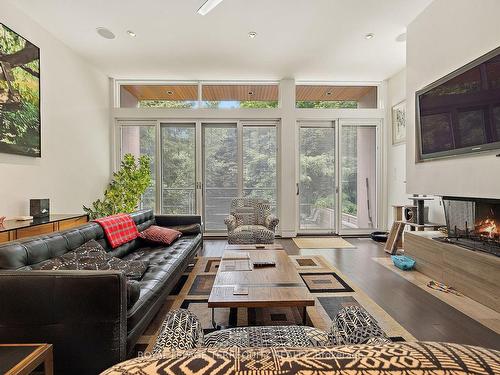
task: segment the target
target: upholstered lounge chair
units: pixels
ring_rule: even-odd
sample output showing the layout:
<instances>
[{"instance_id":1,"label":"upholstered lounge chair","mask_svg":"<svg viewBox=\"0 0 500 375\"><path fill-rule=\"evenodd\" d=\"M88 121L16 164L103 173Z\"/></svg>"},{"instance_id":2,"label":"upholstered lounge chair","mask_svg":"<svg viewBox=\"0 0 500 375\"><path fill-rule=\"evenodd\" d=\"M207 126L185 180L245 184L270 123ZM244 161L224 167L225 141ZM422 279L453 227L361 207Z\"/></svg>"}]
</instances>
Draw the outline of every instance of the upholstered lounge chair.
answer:
<instances>
[{"instance_id":1,"label":"upholstered lounge chair","mask_svg":"<svg viewBox=\"0 0 500 375\"><path fill-rule=\"evenodd\" d=\"M275 229L280 219L271 214L270 204L267 200L251 198L237 198L232 201L231 205L230 214L224 221L228 229L228 244L273 244L275 235Z\"/></svg>"},{"instance_id":2,"label":"upholstered lounge chair","mask_svg":"<svg viewBox=\"0 0 500 375\"><path fill-rule=\"evenodd\" d=\"M221 348L238 347L242 348L255 347L308 347L331 346L351 344L378 344L391 342L373 318L363 309L358 306L350 306L341 310L333 320L330 332L323 331L312 327L295 325L287 326L238 327L217 331L204 335L201 324L196 316L191 311L180 309L169 312L164 320L152 352L155 355L169 349L176 350L183 350L199 348Z\"/></svg>"}]
</instances>

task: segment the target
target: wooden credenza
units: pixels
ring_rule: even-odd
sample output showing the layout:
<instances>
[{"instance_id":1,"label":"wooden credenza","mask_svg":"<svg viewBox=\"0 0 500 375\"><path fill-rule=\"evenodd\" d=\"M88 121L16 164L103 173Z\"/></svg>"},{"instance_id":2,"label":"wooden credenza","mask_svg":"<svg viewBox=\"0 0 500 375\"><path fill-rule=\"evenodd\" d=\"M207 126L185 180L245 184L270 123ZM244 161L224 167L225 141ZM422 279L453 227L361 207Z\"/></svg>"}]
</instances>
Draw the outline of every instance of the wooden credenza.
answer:
<instances>
[{"instance_id":1,"label":"wooden credenza","mask_svg":"<svg viewBox=\"0 0 500 375\"><path fill-rule=\"evenodd\" d=\"M36 236L69 229L75 227L82 225L88 222L88 215L84 214L53 214L48 217L43 219L37 219L30 221L24 221L6 220L0 228L0 243L6 242L29 237Z\"/></svg>"},{"instance_id":2,"label":"wooden credenza","mask_svg":"<svg viewBox=\"0 0 500 375\"><path fill-rule=\"evenodd\" d=\"M416 260L416 270L435 280L453 287L458 291L484 305L488 306L496 311L500 311L500 257L478 251L474 251L452 244L439 241L434 238L443 237L442 232L434 231L427 231L423 232L405 232L404 246L405 254Z\"/></svg>"}]
</instances>

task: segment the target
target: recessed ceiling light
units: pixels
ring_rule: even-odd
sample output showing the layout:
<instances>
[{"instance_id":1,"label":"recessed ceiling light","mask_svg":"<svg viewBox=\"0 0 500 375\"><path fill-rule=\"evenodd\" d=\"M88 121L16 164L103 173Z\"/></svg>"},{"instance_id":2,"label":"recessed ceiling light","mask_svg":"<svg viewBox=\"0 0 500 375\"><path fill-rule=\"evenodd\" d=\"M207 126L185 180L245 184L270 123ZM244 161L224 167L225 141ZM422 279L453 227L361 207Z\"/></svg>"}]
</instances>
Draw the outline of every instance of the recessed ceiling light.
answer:
<instances>
[{"instance_id":1,"label":"recessed ceiling light","mask_svg":"<svg viewBox=\"0 0 500 375\"><path fill-rule=\"evenodd\" d=\"M173 95L175 93L171 90L169 90L165 92L167 93L165 94L169 95Z\"/></svg>"},{"instance_id":2,"label":"recessed ceiling light","mask_svg":"<svg viewBox=\"0 0 500 375\"><path fill-rule=\"evenodd\" d=\"M365 39L369 40L373 38L374 38L375 35L373 33L369 33L365 35Z\"/></svg>"},{"instance_id":3,"label":"recessed ceiling light","mask_svg":"<svg viewBox=\"0 0 500 375\"><path fill-rule=\"evenodd\" d=\"M136 33L130 30L129 31L128 29L127 34L132 37L136 37Z\"/></svg>"},{"instance_id":4,"label":"recessed ceiling light","mask_svg":"<svg viewBox=\"0 0 500 375\"><path fill-rule=\"evenodd\" d=\"M252 31L248 33L248 37L251 39L254 39L257 35L257 33L253 31Z\"/></svg>"},{"instance_id":5,"label":"recessed ceiling light","mask_svg":"<svg viewBox=\"0 0 500 375\"><path fill-rule=\"evenodd\" d=\"M113 39L115 38L115 34L108 29L104 27L100 27L96 28L97 33L102 37L106 39Z\"/></svg>"},{"instance_id":6,"label":"recessed ceiling light","mask_svg":"<svg viewBox=\"0 0 500 375\"><path fill-rule=\"evenodd\" d=\"M248 95L252 96L250 95L254 95L254 92L253 91L249 91L248 94Z\"/></svg>"},{"instance_id":7,"label":"recessed ceiling light","mask_svg":"<svg viewBox=\"0 0 500 375\"><path fill-rule=\"evenodd\" d=\"M395 40L398 42L404 42L406 41L406 37L407 37L406 33L401 33L403 34L398 35Z\"/></svg>"}]
</instances>

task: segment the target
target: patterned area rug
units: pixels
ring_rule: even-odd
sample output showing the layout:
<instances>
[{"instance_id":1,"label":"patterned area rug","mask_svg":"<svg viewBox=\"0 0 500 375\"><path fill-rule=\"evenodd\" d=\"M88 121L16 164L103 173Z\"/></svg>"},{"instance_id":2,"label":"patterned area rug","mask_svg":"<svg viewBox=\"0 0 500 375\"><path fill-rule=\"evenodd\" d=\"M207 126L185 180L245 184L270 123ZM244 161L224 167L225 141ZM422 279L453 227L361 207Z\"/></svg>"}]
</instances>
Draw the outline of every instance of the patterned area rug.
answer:
<instances>
[{"instance_id":1,"label":"patterned area rug","mask_svg":"<svg viewBox=\"0 0 500 375\"><path fill-rule=\"evenodd\" d=\"M316 298L315 306L307 308L308 322L311 326L325 330L330 329L332 319L342 307L352 304L360 305L377 321L386 334L396 341L404 340L409 341L414 341L414 337L402 327L362 291L357 289L355 285L338 270L327 262L322 256L289 256L308 287ZM168 311L172 309L183 308L190 310L197 316L201 323L205 333L213 331L212 318L212 311L208 307L207 302L221 258L209 257L199 257L193 266L189 268L179 281L172 294L168 296L163 306L135 347L135 353L151 351L162 322ZM234 309L225 308L215 309L215 322L223 326L232 325L243 326L284 325L302 324L301 310L295 308L277 308L247 309L242 308Z\"/></svg>"},{"instance_id":2,"label":"patterned area rug","mask_svg":"<svg viewBox=\"0 0 500 375\"><path fill-rule=\"evenodd\" d=\"M300 237L298 238L293 238L293 240L298 247L302 249L333 249L354 248L356 247L344 239L340 237Z\"/></svg>"}]
</instances>

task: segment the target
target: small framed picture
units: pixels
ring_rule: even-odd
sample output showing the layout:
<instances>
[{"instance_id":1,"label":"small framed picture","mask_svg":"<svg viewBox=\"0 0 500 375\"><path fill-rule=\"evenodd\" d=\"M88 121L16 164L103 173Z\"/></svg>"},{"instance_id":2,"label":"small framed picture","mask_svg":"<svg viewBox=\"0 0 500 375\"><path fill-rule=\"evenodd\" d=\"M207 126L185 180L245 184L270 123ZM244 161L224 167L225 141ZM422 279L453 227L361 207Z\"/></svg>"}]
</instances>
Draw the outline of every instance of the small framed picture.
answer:
<instances>
[{"instance_id":1,"label":"small framed picture","mask_svg":"<svg viewBox=\"0 0 500 375\"><path fill-rule=\"evenodd\" d=\"M402 101L392 107L392 144L395 145L403 143L406 141L406 101Z\"/></svg>"}]
</instances>

